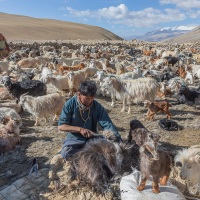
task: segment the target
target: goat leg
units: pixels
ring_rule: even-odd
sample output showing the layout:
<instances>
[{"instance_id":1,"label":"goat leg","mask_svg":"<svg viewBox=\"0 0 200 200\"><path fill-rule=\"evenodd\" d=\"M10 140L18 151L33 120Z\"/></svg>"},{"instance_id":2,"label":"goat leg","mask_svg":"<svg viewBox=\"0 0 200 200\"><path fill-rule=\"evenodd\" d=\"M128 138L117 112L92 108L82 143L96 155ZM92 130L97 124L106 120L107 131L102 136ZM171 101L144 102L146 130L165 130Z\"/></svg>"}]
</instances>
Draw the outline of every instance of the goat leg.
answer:
<instances>
[{"instance_id":1,"label":"goat leg","mask_svg":"<svg viewBox=\"0 0 200 200\"><path fill-rule=\"evenodd\" d=\"M153 177L152 186L152 192L155 193L160 193L158 181L160 180L158 179L160 178L156 177L157 178Z\"/></svg>"},{"instance_id":2,"label":"goat leg","mask_svg":"<svg viewBox=\"0 0 200 200\"><path fill-rule=\"evenodd\" d=\"M146 182L147 178L146 177L142 179L140 184L137 188L138 191L143 191L146 185Z\"/></svg>"},{"instance_id":3,"label":"goat leg","mask_svg":"<svg viewBox=\"0 0 200 200\"><path fill-rule=\"evenodd\" d=\"M39 121L38 123L39 119L37 116L36 119L35 126L38 126L39 125Z\"/></svg>"},{"instance_id":4,"label":"goat leg","mask_svg":"<svg viewBox=\"0 0 200 200\"><path fill-rule=\"evenodd\" d=\"M160 180L160 184L164 186L167 185L167 180L168 182L169 175L164 175Z\"/></svg>"}]
</instances>

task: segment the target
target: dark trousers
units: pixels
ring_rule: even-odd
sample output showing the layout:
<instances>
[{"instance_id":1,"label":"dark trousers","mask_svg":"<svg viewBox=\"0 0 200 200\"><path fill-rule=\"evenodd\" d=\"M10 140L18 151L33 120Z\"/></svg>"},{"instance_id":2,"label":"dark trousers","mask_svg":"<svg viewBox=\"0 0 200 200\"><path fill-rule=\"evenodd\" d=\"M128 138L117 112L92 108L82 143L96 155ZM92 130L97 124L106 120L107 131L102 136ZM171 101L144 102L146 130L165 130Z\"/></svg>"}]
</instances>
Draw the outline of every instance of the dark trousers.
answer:
<instances>
[{"instance_id":1,"label":"dark trousers","mask_svg":"<svg viewBox=\"0 0 200 200\"><path fill-rule=\"evenodd\" d=\"M75 138L73 139L66 139L64 140L61 152L62 157L67 160L69 158L76 153L82 149L86 143L87 142L91 140L99 138L103 139L104 138L103 135L99 135L94 137L89 138L85 141L79 140Z\"/></svg>"}]
</instances>

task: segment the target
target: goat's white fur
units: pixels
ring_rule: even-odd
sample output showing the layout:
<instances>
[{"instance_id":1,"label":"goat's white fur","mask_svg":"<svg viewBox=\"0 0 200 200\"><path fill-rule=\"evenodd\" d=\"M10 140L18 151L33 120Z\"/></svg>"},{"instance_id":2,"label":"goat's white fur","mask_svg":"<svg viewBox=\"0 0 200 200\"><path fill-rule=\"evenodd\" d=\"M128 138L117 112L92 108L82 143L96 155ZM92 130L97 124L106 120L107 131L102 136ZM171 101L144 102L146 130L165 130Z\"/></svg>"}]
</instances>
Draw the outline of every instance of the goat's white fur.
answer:
<instances>
[{"instance_id":1,"label":"goat's white fur","mask_svg":"<svg viewBox=\"0 0 200 200\"><path fill-rule=\"evenodd\" d=\"M43 95L45 96L34 97L27 95L23 95L20 97L20 101L19 104L23 106L29 113L36 117L36 119L35 126L39 125L39 118L44 117L45 117L45 121L47 121L47 117L51 114L55 114L54 120L58 117L61 112L65 102L65 97L64 97L57 93L52 93L54 94Z\"/></svg>"}]
</instances>

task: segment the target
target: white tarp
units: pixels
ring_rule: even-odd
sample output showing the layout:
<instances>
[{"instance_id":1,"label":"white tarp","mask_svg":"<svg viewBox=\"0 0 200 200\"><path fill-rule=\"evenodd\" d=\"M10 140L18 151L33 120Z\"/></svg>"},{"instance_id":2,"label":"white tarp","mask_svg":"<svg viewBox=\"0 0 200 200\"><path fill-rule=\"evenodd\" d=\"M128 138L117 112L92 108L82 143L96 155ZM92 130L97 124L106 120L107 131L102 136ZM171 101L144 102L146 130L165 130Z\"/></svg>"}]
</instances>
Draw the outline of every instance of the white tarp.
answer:
<instances>
[{"instance_id":1,"label":"white tarp","mask_svg":"<svg viewBox=\"0 0 200 200\"><path fill-rule=\"evenodd\" d=\"M121 200L186 200L183 194L179 191L177 187L173 185L168 181L167 185L165 186L160 186L160 193L158 194L154 194L152 191L152 181L150 180L147 181L145 189L141 192L137 190L137 188L141 180L141 175L139 171L135 169L134 169L133 173L127 176L122 177L120 184Z\"/></svg>"}]
</instances>

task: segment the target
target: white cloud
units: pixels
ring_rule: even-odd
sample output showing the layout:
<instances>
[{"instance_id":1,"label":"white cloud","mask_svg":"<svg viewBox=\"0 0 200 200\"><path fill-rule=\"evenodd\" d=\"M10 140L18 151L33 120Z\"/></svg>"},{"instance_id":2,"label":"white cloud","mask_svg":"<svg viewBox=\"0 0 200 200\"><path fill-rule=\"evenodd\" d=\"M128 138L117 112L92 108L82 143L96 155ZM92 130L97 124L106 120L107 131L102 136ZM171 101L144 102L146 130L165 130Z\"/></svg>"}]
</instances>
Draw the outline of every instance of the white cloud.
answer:
<instances>
[{"instance_id":1,"label":"white cloud","mask_svg":"<svg viewBox=\"0 0 200 200\"><path fill-rule=\"evenodd\" d=\"M163 4L174 4L179 8L187 9L196 8L194 9L200 8L200 0L160 0L160 3Z\"/></svg>"},{"instance_id":2,"label":"white cloud","mask_svg":"<svg viewBox=\"0 0 200 200\"><path fill-rule=\"evenodd\" d=\"M81 11L75 10L70 7L65 8L69 13L70 14L76 17L83 18L91 18L104 19L113 24L117 24L129 26L142 27L148 27L165 22L169 22L180 21L184 20L187 16L179 11L180 10L174 9L166 9L163 11L161 11L157 9L151 8L147 8L143 10L137 11L129 11L129 10L126 5L122 4L119 5L115 7L113 6L106 8L98 9L97 11L93 11L89 10Z\"/></svg>"}]
</instances>

